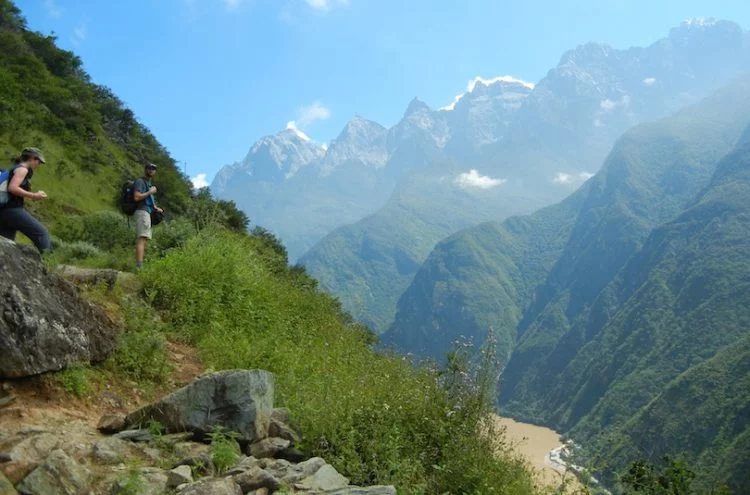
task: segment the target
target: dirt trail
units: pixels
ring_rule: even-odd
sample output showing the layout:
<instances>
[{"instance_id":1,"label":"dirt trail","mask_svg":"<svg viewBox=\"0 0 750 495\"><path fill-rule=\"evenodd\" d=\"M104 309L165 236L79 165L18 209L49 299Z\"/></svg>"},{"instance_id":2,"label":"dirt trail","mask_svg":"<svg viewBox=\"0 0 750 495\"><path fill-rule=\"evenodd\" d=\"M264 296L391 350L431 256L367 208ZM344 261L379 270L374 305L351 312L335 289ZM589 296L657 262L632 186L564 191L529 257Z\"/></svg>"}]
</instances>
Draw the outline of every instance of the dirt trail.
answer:
<instances>
[{"instance_id":1,"label":"dirt trail","mask_svg":"<svg viewBox=\"0 0 750 495\"><path fill-rule=\"evenodd\" d=\"M79 398L65 391L53 373L17 380L4 381L2 387L16 399L5 407L0 407L0 428L12 429L24 424L34 424L47 426L64 425L69 421L86 424L91 427L95 427L103 413L115 412L128 413L154 399L162 396L190 383L204 371L195 349L183 344L168 342L167 347L167 358L173 370L168 379L154 387L149 393L145 393L133 384L124 379L111 382L94 383L90 395Z\"/></svg>"}]
</instances>

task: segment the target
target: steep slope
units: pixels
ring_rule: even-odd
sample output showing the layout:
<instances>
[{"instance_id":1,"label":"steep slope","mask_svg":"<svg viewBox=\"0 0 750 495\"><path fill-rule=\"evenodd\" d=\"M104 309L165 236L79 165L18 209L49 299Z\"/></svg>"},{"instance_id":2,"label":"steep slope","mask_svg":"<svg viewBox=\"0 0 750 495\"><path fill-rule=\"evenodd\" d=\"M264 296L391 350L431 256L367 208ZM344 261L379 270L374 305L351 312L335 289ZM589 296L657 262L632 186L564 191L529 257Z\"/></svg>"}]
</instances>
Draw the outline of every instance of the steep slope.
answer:
<instances>
[{"instance_id":1,"label":"steep slope","mask_svg":"<svg viewBox=\"0 0 750 495\"><path fill-rule=\"evenodd\" d=\"M34 178L34 186L47 192L50 198L42 203L29 204L43 220L52 226L66 215L114 209L119 187L125 179L141 174L144 162L159 164L158 186L160 191L160 202L172 212L179 213L186 211L190 202L191 188L189 181L181 174L166 150L109 89L92 83L77 56L56 46L54 37L28 31L19 10L8 0L0 0L0 154L7 162L0 165L4 169L23 147L33 145L44 149L48 162ZM81 194L81 184L86 184L86 192Z\"/></svg>"},{"instance_id":2,"label":"steep slope","mask_svg":"<svg viewBox=\"0 0 750 495\"><path fill-rule=\"evenodd\" d=\"M461 336L472 339L479 344L490 327L497 333L500 355L507 357L515 344L517 331L526 332L505 375L504 393L509 394L519 381L528 379L528 361L520 358L527 354L543 362L549 346L554 346L557 338L555 331L565 328L633 254L653 226L675 215L706 183L718 159L729 150L745 122L743 113L748 107L748 81L740 81L691 108L654 124L644 124L627 133L617 144L600 172L563 203L544 209L528 217L512 218L501 224L487 224L458 233L436 247L400 299L395 322L383 339L388 344L418 355L441 359L450 348L450 344ZM523 397L525 416L533 418L530 398ZM540 383L546 383L547 376L539 378ZM520 361L526 365L516 369Z\"/></svg>"},{"instance_id":3,"label":"steep slope","mask_svg":"<svg viewBox=\"0 0 750 495\"><path fill-rule=\"evenodd\" d=\"M750 398L741 386L750 380L746 340L750 334L750 153L750 126L735 150L722 160L710 184L696 202L675 219L655 229L642 247L595 303L591 314L611 314L601 326L589 324L582 345L543 392L553 420L572 428L571 434L601 451L612 447L598 434L611 425L627 437L628 454L621 449L607 456L613 466L621 466L634 457L685 451L702 460L714 474L736 484L750 469L750 458L724 463L731 451L747 448L748 409ZM547 359L549 363L561 360L554 351Z\"/></svg>"},{"instance_id":4,"label":"steep slope","mask_svg":"<svg viewBox=\"0 0 750 495\"><path fill-rule=\"evenodd\" d=\"M557 381L558 375L583 344L605 324L623 298L618 299L606 288L634 254L639 251L653 228L677 215L707 183L720 158L729 151L747 122L746 113L750 106L750 81L746 78L665 122L642 126L625 136L610 156L599 174L591 180L590 194L573 230L570 241L544 283L538 288L533 302L518 325L518 345L504 373L502 399L508 410L535 420L555 418L555 423L566 430L581 417L579 412L564 420L551 411L557 395L550 393L550 384Z\"/></svg>"},{"instance_id":5,"label":"steep slope","mask_svg":"<svg viewBox=\"0 0 750 495\"><path fill-rule=\"evenodd\" d=\"M502 91L513 103L502 97L488 98L496 89L479 84L456 104L453 110L429 113L423 106L420 111L437 144L444 135L440 117L446 118L451 135L441 152L463 166L463 173L475 168L486 181L503 180L504 201L477 201L464 211L463 222L451 222L470 226L471 219L501 220L508 216L530 212L527 206L543 206L562 199L598 169L614 142L626 129L642 121L664 116L698 100L750 67L748 36L738 25L726 22L691 22L674 29L668 37L646 48L616 50L604 45L591 43L567 52L556 67L530 91L520 94L515 84L506 82ZM370 218L361 225L346 226L322 241L301 259L314 275L332 281L326 285L360 321L380 322L375 330L382 333L395 315L396 302L415 272L405 273L394 283L390 277L397 270L395 258L378 262L378 268L357 254L361 251L360 233L374 222ZM451 191L423 186L447 175L437 167L427 167L401 191L421 207L414 209L395 208L396 198L372 217L387 216L392 229L381 236L381 252L409 250L409 239L417 238L428 246L453 233L433 209L435 202L453 202ZM470 131L468 135L484 143L468 147L467 131L476 130L471 112L464 118L457 118L463 103L482 109L476 115L488 115L485 105L489 102L495 106L487 125L498 134L492 138ZM707 48L720 46L735 52L718 58ZM419 217L429 228L422 230L408 230L415 225L410 216ZM428 249L415 259L418 265L427 257ZM425 197L445 194L439 199Z\"/></svg>"}]
</instances>

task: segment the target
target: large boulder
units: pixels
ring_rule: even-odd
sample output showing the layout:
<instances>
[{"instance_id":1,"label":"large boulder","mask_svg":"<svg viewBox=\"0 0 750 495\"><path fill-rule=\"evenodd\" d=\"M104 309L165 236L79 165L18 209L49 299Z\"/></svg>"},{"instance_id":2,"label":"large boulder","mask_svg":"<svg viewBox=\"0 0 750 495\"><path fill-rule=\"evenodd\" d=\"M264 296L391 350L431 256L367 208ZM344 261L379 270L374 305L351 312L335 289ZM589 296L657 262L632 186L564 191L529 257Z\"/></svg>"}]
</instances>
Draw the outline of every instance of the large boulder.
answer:
<instances>
[{"instance_id":1,"label":"large boulder","mask_svg":"<svg viewBox=\"0 0 750 495\"><path fill-rule=\"evenodd\" d=\"M15 243L0 237L0 357L0 378L18 378L61 369L72 363L104 361L114 349L118 331L117 327L101 309L81 299L75 287L58 276L48 273L37 254L18 247Z\"/></svg>"},{"instance_id":2,"label":"large boulder","mask_svg":"<svg viewBox=\"0 0 750 495\"><path fill-rule=\"evenodd\" d=\"M169 433L184 431L191 431L201 436L205 436L218 426L239 434L238 441L251 442L267 437L273 404L273 375L269 372L261 370L233 370L213 373L202 377L191 384L152 404L130 414L126 419L126 424L131 427L143 425L150 420L158 421Z\"/></svg>"}]
</instances>

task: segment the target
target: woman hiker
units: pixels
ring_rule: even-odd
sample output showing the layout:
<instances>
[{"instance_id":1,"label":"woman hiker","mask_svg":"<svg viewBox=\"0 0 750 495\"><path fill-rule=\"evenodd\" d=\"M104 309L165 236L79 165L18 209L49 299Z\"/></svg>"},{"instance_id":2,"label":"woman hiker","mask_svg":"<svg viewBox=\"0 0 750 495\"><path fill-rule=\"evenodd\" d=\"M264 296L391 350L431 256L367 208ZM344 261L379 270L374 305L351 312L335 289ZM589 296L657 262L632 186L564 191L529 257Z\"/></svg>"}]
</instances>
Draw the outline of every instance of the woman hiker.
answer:
<instances>
[{"instance_id":1,"label":"woman hiker","mask_svg":"<svg viewBox=\"0 0 750 495\"><path fill-rule=\"evenodd\" d=\"M51 249L49 234L46 228L24 208L24 199L42 200L48 197L45 191L31 192L31 185L30 181L36 169L46 162L41 150L32 146L23 150L20 158L10 171L7 190L8 194L8 202L0 207L0 235L15 242L16 233L20 231L30 239L41 253Z\"/></svg>"}]
</instances>

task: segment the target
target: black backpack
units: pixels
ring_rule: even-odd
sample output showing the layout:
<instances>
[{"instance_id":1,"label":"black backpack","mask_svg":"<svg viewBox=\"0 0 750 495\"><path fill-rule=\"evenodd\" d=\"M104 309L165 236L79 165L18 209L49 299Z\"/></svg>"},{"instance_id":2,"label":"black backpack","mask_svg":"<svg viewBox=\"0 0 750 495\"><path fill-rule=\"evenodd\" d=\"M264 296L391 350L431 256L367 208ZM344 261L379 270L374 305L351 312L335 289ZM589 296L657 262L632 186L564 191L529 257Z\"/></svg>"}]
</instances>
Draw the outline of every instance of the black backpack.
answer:
<instances>
[{"instance_id":1,"label":"black backpack","mask_svg":"<svg viewBox=\"0 0 750 495\"><path fill-rule=\"evenodd\" d=\"M121 192L120 204L120 208L123 213L131 217L135 212L138 205L134 198L135 186L135 180L129 180L123 184Z\"/></svg>"}]
</instances>

